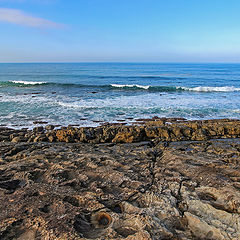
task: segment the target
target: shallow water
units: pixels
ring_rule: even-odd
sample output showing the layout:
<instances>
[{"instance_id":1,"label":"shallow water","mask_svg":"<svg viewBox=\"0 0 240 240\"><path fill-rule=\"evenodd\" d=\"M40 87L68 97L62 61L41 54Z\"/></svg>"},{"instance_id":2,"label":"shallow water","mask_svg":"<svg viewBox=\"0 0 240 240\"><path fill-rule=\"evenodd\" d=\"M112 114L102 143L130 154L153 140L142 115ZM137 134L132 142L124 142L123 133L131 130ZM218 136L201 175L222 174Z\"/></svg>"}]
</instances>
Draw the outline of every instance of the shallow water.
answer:
<instances>
[{"instance_id":1,"label":"shallow water","mask_svg":"<svg viewBox=\"0 0 240 240\"><path fill-rule=\"evenodd\" d=\"M164 117L183 117L189 119L234 118L240 118L240 64L145 64L123 63L68 63L66 64L0 64L0 124L15 127L33 127L33 121L45 121L49 123L63 125L74 124L82 126L95 126L97 121L104 121L113 122L120 119L130 121L128 118L146 118L155 116Z\"/></svg>"}]
</instances>

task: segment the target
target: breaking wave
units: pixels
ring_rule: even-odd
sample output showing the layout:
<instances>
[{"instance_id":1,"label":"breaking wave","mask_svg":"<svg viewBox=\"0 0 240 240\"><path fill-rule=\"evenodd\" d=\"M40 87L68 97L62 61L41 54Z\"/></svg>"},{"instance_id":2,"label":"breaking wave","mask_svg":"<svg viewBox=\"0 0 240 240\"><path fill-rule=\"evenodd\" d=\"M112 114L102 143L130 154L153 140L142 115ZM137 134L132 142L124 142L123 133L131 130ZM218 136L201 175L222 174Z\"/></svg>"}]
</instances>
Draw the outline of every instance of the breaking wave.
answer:
<instances>
[{"instance_id":1,"label":"breaking wave","mask_svg":"<svg viewBox=\"0 0 240 240\"><path fill-rule=\"evenodd\" d=\"M117 88L136 88L145 89L146 90L150 88L152 86L146 86L134 84L132 85L130 85L126 84L128 85L115 84L111 84L112 87Z\"/></svg>"},{"instance_id":2,"label":"breaking wave","mask_svg":"<svg viewBox=\"0 0 240 240\"><path fill-rule=\"evenodd\" d=\"M40 85L48 83L46 82L42 82L28 81L10 81L8 82L16 84L31 85Z\"/></svg>"},{"instance_id":3,"label":"breaking wave","mask_svg":"<svg viewBox=\"0 0 240 240\"><path fill-rule=\"evenodd\" d=\"M125 84L127 85L115 84L111 84L112 87L117 88L125 88L142 89L162 92L165 91L186 91L205 92L229 92L240 91L240 88L237 88L232 86L214 87L207 86L205 87L201 86L195 87L190 88L190 87L168 86L153 86L135 85L131 85Z\"/></svg>"},{"instance_id":4,"label":"breaking wave","mask_svg":"<svg viewBox=\"0 0 240 240\"><path fill-rule=\"evenodd\" d=\"M240 88L239 88L232 86L223 86L219 87L205 86L190 87L178 86L153 86L149 85L129 84L115 84L115 83L108 85L89 85L73 83L58 83L50 82L30 81L9 81L5 82L0 82L0 87L36 87L46 85L62 87L68 87L85 88L92 89L92 88L100 90L98 91L105 90L119 90L138 91L161 92L178 92L182 91L203 92L233 92L240 91Z\"/></svg>"}]
</instances>

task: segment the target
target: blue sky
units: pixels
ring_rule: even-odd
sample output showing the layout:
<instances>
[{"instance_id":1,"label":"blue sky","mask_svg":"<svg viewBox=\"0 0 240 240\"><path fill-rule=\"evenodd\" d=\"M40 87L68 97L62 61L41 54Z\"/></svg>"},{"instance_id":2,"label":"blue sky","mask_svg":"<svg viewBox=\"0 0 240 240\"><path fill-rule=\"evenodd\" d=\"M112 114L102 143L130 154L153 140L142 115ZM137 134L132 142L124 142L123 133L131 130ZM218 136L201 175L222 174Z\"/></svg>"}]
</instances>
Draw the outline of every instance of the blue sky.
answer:
<instances>
[{"instance_id":1,"label":"blue sky","mask_svg":"<svg viewBox=\"0 0 240 240\"><path fill-rule=\"evenodd\" d=\"M0 62L120 62L240 62L240 0L111 0L0 0Z\"/></svg>"}]
</instances>

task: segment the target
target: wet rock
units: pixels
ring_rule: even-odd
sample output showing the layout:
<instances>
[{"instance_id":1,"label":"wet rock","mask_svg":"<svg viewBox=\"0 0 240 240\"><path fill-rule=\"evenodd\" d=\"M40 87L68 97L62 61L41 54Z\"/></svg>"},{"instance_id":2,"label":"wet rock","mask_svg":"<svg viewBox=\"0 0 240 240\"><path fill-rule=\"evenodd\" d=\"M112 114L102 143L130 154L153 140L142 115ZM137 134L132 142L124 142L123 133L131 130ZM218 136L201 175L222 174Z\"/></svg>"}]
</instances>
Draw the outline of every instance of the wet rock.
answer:
<instances>
[{"instance_id":1,"label":"wet rock","mask_svg":"<svg viewBox=\"0 0 240 240\"><path fill-rule=\"evenodd\" d=\"M33 142L45 142L49 140L49 139L45 134L41 134L37 136L33 139Z\"/></svg>"},{"instance_id":2,"label":"wet rock","mask_svg":"<svg viewBox=\"0 0 240 240\"><path fill-rule=\"evenodd\" d=\"M52 130L56 127L53 125L48 125L44 127L46 128L44 129L48 130Z\"/></svg>"},{"instance_id":3,"label":"wet rock","mask_svg":"<svg viewBox=\"0 0 240 240\"><path fill-rule=\"evenodd\" d=\"M118 142L133 142L149 140L157 138L161 141L173 141L192 140L199 141L206 140L214 138L227 138L236 137L240 136L240 122L235 120L236 121L230 121L225 120L199 122L200 121L181 122L177 119L172 119L173 124L165 124L164 120L157 119L153 121L142 122L142 126L130 126L120 127L124 125L118 123L114 124L110 124L111 128L107 127L108 124L102 124L103 127L91 128L91 132L98 131L98 134L91 134L92 137L89 138L84 136L85 130L81 129L83 128L76 129L76 127L72 133L68 130L62 129L61 135L58 131L58 136L59 141L68 141L76 142L81 141L82 138L84 142L103 142L107 141ZM86 128L86 133L90 129ZM113 135L110 139L109 135ZM67 136L69 137L63 137L63 135ZM114 135L110 134L114 132ZM98 130L101 128L101 131Z\"/></svg>"},{"instance_id":4,"label":"wet rock","mask_svg":"<svg viewBox=\"0 0 240 240\"><path fill-rule=\"evenodd\" d=\"M0 141L7 141L10 136L10 140L16 137L22 136L21 141L33 142L37 134L45 131L46 129L50 137L49 142L87 142L91 143L112 142L123 143L143 141L166 141L170 142L187 140L204 141L211 139L228 138L235 138L240 137L240 121L227 119L219 120L191 121L187 121L177 118L173 118L169 119L165 118L157 118L155 119L150 119L144 122L136 122L137 125L124 126L128 123L101 123L100 126L94 128L84 127L79 127L76 125L71 125L54 130L56 126L48 125L45 128L41 126L33 128L33 131L21 130L22 131L4 128L0 133Z\"/></svg>"},{"instance_id":5,"label":"wet rock","mask_svg":"<svg viewBox=\"0 0 240 240\"><path fill-rule=\"evenodd\" d=\"M144 141L145 139L145 133L144 128L138 127L124 127L119 132L118 131L112 142L123 143L128 143L140 141Z\"/></svg>"},{"instance_id":6,"label":"wet rock","mask_svg":"<svg viewBox=\"0 0 240 240\"><path fill-rule=\"evenodd\" d=\"M51 133L53 132L50 133L46 133L46 138L47 138L49 142L55 142L56 141L56 137L55 133Z\"/></svg>"},{"instance_id":7,"label":"wet rock","mask_svg":"<svg viewBox=\"0 0 240 240\"><path fill-rule=\"evenodd\" d=\"M33 128L33 132L38 133L39 132L43 132L44 130L43 126L41 126Z\"/></svg>"},{"instance_id":8,"label":"wet rock","mask_svg":"<svg viewBox=\"0 0 240 240\"><path fill-rule=\"evenodd\" d=\"M33 124L47 124L49 122L43 121L34 121Z\"/></svg>"}]
</instances>

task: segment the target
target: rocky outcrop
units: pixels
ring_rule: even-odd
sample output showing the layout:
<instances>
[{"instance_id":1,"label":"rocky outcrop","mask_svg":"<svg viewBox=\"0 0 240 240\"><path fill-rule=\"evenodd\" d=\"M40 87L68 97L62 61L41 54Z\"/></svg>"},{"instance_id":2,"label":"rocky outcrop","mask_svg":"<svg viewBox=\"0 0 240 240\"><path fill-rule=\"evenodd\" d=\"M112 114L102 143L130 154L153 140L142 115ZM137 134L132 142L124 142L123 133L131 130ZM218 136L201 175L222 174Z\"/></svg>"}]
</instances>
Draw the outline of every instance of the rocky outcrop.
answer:
<instances>
[{"instance_id":1,"label":"rocky outcrop","mask_svg":"<svg viewBox=\"0 0 240 240\"><path fill-rule=\"evenodd\" d=\"M240 240L240 139L168 142L154 141L149 141L134 143L116 143L126 141L130 142L148 138L145 125L134 132L133 128L128 127L126 131L118 134L113 126L111 131L101 129L97 136L96 129L89 128L56 130L52 136L65 142L23 142L2 140L0 147L0 239L16 239L20 240L31 239L62 239L142 240L152 239L156 240L167 239L185 240L194 239L211 240L215 239L234 240ZM200 131L205 136L204 123L196 122L185 123L179 132L172 123L171 131L164 125L156 133L158 137L168 139L172 136L184 136L185 131L193 132L199 129L199 135L195 134L194 139L201 136ZM236 124L222 130L223 123L209 123L207 131L211 128L216 137L236 133ZM105 140L112 143L93 144L89 143L68 143L77 139L83 141L103 141L103 134ZM13 133L11 140L18 137L17 132Z\"/></svg>"},{"instance_id":2,"label":"rocky outcrop","mask_svg":"<svg viewBox=\"0 0 240 240\"><path fill-rule=\"evenodd\" d=\"M62 142L75 143L79 142L88 143L104 143L108 142L117 143L129 143L143 141L149 141L154 140L155 142L166 141L172 142L175 141L185 141L189 140L194 141L198 141L223 138L235 138L240 137L240 120L222 119L217 120L189 121L174 118L170 119L165 118L161 119L156 118L141 123L141 125L136 125L125 126L120 124L112 125L110 124L93 128L94 127L82 127L78 128L70 126L54 130L54 126L49 125L44 128L41 126L35 127L32 131L24 129L22 130L16 130L4 128L0 128L0 141L25 142Z\"/></svg>"},{"instance_id":3,"label":"rocky outcrop","mask_svg":"<svg viewBox=\"0 0 240 240\"><path fill-rule=\"evenodd\" d=\"M146 122L140 126L136 125L126 126L119 125L109 126L102 126L94 128L72 128L72 127L56 130L52 133L55 137L55 141L66 142L87 142L94 143L107 142L126 143L150 140L155 139L159 141L171 141L194 140L206 140L216 138L235 138L240 136L240 120L231 120L227 119L217 120L195 121L188 121L166 122L156 119L158 120Z\"/></svg>"},{"instance_id":4,"label":"rocky outcrop","mask_svg":"<svg viewBox=\"0 0 240 240\"><path fill-rule=\"evenodd\" d=\"M31 239L98 239L102 240L123 239L131 240L166 239L186 240L191 239L213 240L218 239L240 240L240 121L227 119L218 120L190 121L175 118L169 119L152 118L154 119L138 119L137 124L129 126L119 125L107 125L96 127L75 128L71 126L53 130L55 126L49 125L45 127L38 126L31 130L24 129L18 130L1 127L0 135L0 239L16 239L20 240Z\"/></svg>"}]
</instances>

